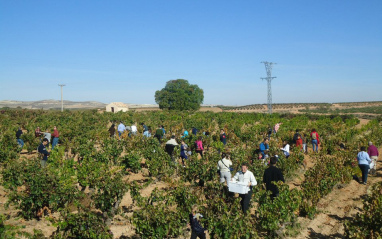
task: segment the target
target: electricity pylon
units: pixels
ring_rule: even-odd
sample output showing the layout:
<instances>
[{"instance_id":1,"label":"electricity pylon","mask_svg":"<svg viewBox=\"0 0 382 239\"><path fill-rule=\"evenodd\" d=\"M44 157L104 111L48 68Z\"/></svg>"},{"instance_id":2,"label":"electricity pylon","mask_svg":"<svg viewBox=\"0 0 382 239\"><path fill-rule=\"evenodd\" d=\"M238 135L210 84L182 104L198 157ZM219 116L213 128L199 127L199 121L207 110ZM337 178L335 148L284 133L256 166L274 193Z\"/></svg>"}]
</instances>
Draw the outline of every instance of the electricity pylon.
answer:
<instances>
[{"instance_id":1,"label":"electricity pylon","mask_svg":"<svg viewBox=\"0 0 382 239\"><path fill-rule=\"evenodd\" d=\"M271 72L272 74L272 68L273 64L277 64L276 63L270 62L265 61L260 63L264 63L266 69L267 75L267 77L265 78L260 78L263 80L267 80L268 92L268 103L267 101L268 107L268 113L271 114L272 114L272 98L271 83L272 79L276 78L277 77L272 77Z\"/></svg>"}]
</instances>

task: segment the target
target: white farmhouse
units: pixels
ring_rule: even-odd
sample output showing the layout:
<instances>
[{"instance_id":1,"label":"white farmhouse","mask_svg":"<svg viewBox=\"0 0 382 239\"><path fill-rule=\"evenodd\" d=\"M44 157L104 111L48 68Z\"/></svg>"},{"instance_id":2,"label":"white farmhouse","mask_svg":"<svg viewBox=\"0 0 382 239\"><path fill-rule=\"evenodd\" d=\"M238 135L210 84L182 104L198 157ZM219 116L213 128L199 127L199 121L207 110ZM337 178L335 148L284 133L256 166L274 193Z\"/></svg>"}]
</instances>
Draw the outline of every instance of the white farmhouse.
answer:
<instances>
[{"instance_id":1,"label":"white farmhouse","mask_svg":"<svg viewBox=\"0 0 382 239\"><path fill-rule=\"evenodd\" d=\"M109 104L106 107L106 112L111 112L115 113L120 111L124 112L128 111L128 106L125 104L121 102L113 102Z\"/></svg>"}]
</instances>

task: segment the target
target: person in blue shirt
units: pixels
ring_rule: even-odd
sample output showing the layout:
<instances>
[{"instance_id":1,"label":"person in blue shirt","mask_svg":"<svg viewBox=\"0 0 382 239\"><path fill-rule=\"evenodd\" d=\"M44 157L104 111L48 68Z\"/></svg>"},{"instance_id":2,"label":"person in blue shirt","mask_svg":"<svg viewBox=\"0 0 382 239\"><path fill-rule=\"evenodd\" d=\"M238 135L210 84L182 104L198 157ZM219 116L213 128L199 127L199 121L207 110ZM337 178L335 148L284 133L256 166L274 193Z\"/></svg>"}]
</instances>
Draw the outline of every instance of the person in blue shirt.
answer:
<instances>
[{"instance_id":1,"label":"person in blue shirt","mask_svg":"<svg viewBox=\"0 0 382 239\"><path fill-rule=\"evenodd\" d=\"M185 129L183 129L183 133L181 138L185 138L185 137L189 136L189 132Z\"/></svg>"},{"instance_id":2,"label":"person in blue shirt","mask_svg":"<svg viewBox=\"0 0 382 239\"><path fill-rule=\"evenodd\" d=\"M198 131L198 129L194 127L192 129L192 134L196 135Z\"/></svg>"},{"instance_id":3,"label":"person in blue shirt","mask_svg":"<svg viewBox=\"0 0 382 239\"><path fill-rule=\"evenodd\" d=\"M118 129L119 138L121 138L121 136L124 132L126 129L126 128L122 121L121 120L119 126L118 124L118 128L117 131Z\"/></svg>"},{"instance_id":4,"label":"person in blue shirt","mask_svg":"<svg viewBox=\"0 0 382 239\"><path fill-rule=\"evenodd\" d=\"M368 172L370 167L369 165L370 165L372 161L367 152L366 151L366 147L362 146L360 150L362 151L358 153L357 156L358 165L361 170L362 174L362 184L366 185L368 176Z\"/></svg>"},{"instance_id":5,"label":"person in blue shirt","mask_svg":"<svg viewBox=\"0 0 382 239\"><path fill-rule=\"evenodd\" d=\"M268 138L264 138L264 141L260 144L259 148L263 158L265 158L265 151L268 150L269 150L269 142Z\"/></svg>"},{"instance_id":6,"label":"person in blue shirt","mask_svg":"<svg viewBox=\"0 0 382 239\"><path fill-rule=\"evenodd\" d=\"M141 124L143 128L143 132L144 134L147 130L148 132L148 127L144 124L146 123L141 123Z\"/></svg>"},{"instance_id":7,"label":"person in blue shirt","mask_svg":"<svg viewBox=\"0 0 382 239\"><path fill-rule=\"evenodd\" d=\"M151 130L147 130L143 132L143 136L147 138L150 138L151 136Z\"/></svg>"},{"instance_id":8,"label":"person in blue shirt","mask_svg":"<svg viewBox=\"0 0 382 239\"><path fill-rule=\"evenodd\" d=\"M163 132L163 136L164 138L166 134L166 130L165 130L163 125L161 125L161 128Z\"/></svg>"}]
</instances>

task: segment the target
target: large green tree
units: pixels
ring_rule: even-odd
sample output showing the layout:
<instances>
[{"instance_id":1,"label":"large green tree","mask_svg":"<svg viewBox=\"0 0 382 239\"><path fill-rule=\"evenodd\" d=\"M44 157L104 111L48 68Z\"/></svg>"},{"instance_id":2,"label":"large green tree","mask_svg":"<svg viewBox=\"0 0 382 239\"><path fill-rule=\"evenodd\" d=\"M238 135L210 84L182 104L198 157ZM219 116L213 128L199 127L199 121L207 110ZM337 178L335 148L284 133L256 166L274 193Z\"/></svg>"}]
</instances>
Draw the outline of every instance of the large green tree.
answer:
<instances>
[{"instance_id":1,"label":"large green tree","mask_svg":"<svg viewBox=\"0 0 382 239\"><path fill-rule=\"evenodd\" d=\"M195 110L199 109L201 104L203 103L204 97L204 93L202 89L197 86L199 85L189 84L188 80L180 79L175 80L171 80L167 82L165 87L161 90L156 91L155 96L155 100L157 104L159 104L160 109L179 110Z\"/></svg>"}]
</instances>

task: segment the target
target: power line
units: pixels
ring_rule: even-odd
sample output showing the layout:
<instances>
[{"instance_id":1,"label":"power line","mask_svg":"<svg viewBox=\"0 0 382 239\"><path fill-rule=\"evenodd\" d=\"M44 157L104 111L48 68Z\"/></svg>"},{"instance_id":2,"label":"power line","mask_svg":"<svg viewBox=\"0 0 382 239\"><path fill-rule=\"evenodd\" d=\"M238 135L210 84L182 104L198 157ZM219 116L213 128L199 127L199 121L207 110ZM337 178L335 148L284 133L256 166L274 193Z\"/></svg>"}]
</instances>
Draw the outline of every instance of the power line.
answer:
<instances>
[{"instance_id":1,"label":"power line","mask_svg":"<svg viewBox=\"0 0 382 239\"><path fill-rule=\"evenodd\" d=\"M63 112L63 87L67 85L64 84L58 84L61 88L61 112Z\"/></svg>"},{"instance_id":2,"label":"power line","mask_svg":"<svg viewBox=\"0 0 382 239\"><path fill-rule=\"evenodd\" d=\"M263 80L267 80L268 92L268 103L267 101L268 107L268 113L271 114L272 114L272 98L271 83L272 79L276 78L277 77L272 77L272 68L273 64L277 64L276 63L270 62L265 61L260 63L264 63L266 69L267 75L267 77L265 78L260 78Z\"/></svg>"}]
</instances>

